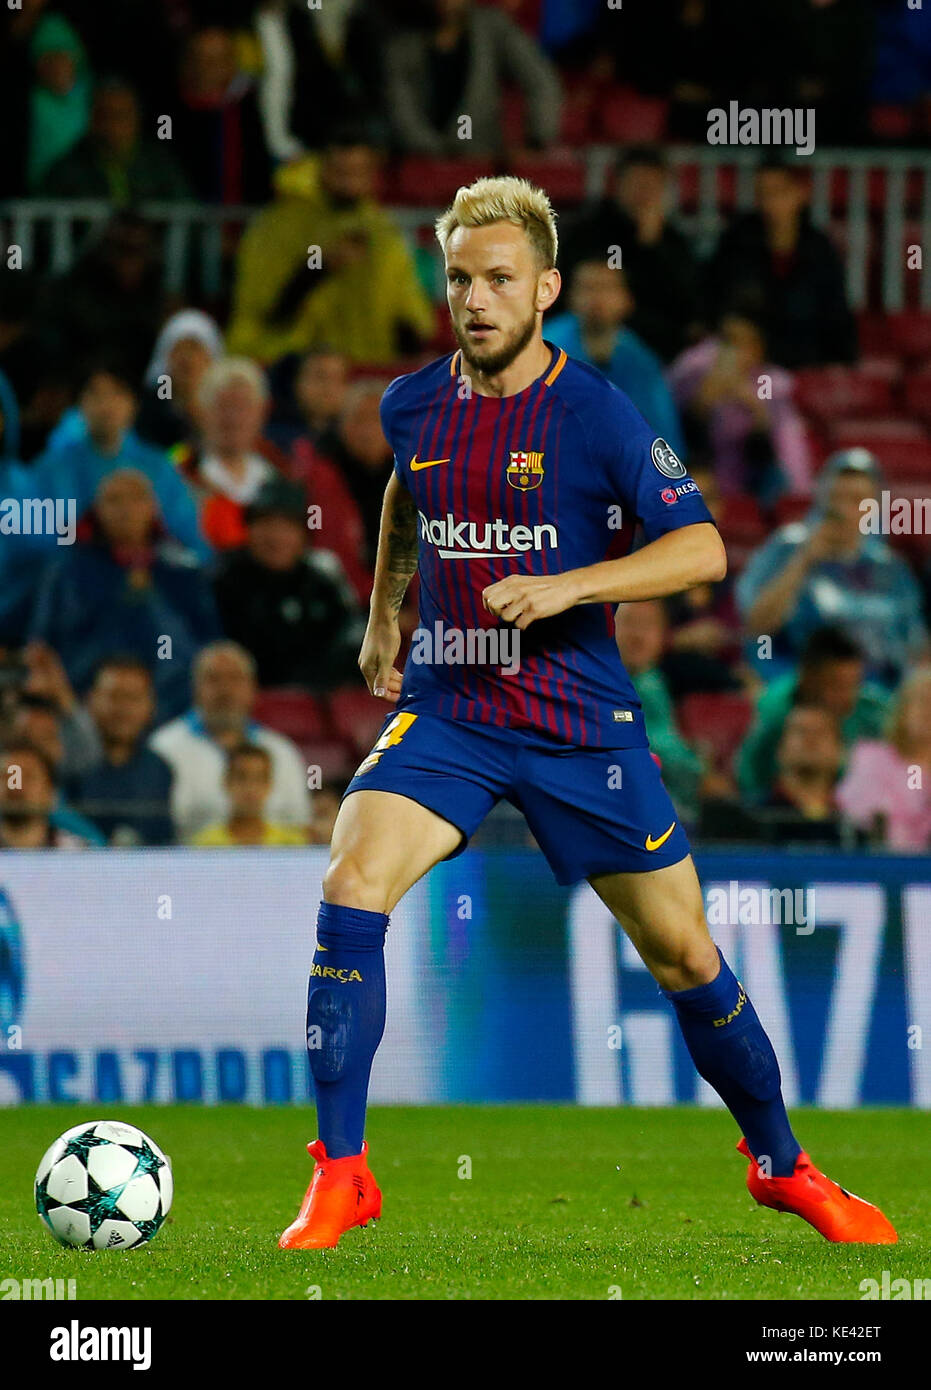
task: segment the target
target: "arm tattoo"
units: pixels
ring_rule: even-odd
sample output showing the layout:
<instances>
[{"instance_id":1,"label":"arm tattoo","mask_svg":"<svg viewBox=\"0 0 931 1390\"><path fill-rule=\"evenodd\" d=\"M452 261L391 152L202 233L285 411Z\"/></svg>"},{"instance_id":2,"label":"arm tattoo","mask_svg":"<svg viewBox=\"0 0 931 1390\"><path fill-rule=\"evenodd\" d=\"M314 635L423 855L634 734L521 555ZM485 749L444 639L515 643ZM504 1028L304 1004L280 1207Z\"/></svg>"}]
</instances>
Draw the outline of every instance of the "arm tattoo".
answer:
<instances>
[{"instance_id":1,"label":"arm tattoo","mask_svg":"<svg viewBox=\"0 0 931 1390\"><path fill-rule=\"evenodd\" d=\"M407 490L400 490L396 496L392 513L388 519L387 540L387 599L392 610L396 615L400 609L411 578L418 568L419 544L416 506Z\"/></svg>"}]
</instances>

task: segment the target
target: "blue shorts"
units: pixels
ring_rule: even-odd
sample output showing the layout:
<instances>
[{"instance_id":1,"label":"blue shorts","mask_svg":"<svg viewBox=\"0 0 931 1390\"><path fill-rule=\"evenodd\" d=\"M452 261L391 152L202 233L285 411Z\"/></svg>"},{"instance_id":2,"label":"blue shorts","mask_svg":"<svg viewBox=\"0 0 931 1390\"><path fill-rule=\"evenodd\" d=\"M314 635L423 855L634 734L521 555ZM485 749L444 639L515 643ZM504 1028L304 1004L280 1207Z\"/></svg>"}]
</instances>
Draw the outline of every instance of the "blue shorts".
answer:
<instances>
[{"instance_id":1,"label":"blue shorts","mask_svg":"<svg viewBox=\"0 0 931 1390\"><path fill-rule=\"evenodd\" d=\"M346 791L379 790L406 796L438 814L462 832L463 840L451 858L464 850L470 837L499 800L505 799L521 811L560 884L567 885L604 873L650 871L680 862L690 851L687 838L648 747L617 749L571 747L482 724L454 722L431 714L392 713L371 752L361 764Z\"/></svg>"}]
</instances>

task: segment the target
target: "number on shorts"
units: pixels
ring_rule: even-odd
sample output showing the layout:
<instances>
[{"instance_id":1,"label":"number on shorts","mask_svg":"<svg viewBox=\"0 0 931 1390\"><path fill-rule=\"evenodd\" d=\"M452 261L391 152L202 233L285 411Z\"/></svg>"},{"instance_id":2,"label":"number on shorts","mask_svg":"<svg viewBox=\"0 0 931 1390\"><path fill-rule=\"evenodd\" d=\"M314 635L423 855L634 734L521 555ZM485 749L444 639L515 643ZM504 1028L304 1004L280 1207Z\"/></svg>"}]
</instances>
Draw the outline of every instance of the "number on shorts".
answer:
<instances>
[{"instance_id":1,"label":"number on shorts","mask_svg":"<svg viewBox=\"0 0 931 1390\"><path fill-rule=\"evenodd\" d=\"M387 726L370 752L360 766L356 775L360 775L374 768L385 751L394 746L398 745L406 732L417 718L417 714L407 713L398 713Z\"/></svg>"}]
</instances>

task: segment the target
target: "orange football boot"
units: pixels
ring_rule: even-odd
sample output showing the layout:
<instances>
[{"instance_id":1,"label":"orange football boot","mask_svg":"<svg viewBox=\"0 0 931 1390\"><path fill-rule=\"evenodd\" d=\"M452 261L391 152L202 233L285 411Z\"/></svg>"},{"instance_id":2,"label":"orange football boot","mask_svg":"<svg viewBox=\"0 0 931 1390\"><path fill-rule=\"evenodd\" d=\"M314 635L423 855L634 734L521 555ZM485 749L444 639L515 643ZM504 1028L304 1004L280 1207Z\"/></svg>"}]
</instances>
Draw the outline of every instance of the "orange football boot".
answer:
<instances>
[{"instance_id":1,"label":"orange football boot","mask_svg":"<svg viewBox=\"0 0 931 1390\"><path fill-rule=\"evenodd\" d=\"M343 1233L356 1226L364 1226L381 1215L382 1197L367 1163L368 1144L363 1142L361 1154L335 1159L328 1158L323 1141L317 1140L307 1146L309 1154L316 1160L313 1176L296 1219L281 1235L278 1244L280 1249L314 1249L335 1247Z\"/></svg>"},{"instance_id":2,"label":"orange football boot","mask_svg":"<svg viewBox=\"0 0 931 1390\"><path fill-rule=\"evenodd\" d=\"M743 1137L737 1147L739 1152L750 1160L747 1175L747 1188L758 1203L781 1212L797 1214L810 1224L828 1241L841 1243L894 1244L899 1239L894 1227L877 1207L836 1184L817 1169L804 1151L799 1154L793 1175L764 1177Z\"/></svg>"}]
</instances>

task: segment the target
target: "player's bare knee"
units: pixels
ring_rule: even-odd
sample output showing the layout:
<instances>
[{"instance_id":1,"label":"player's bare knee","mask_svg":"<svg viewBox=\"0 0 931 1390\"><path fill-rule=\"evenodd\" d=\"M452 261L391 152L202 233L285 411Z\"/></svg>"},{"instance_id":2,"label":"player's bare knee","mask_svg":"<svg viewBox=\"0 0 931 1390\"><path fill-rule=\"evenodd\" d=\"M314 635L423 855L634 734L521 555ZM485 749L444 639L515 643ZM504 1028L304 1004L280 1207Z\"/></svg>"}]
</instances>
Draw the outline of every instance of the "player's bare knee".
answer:
<instances>
[{"instance_id":1,"label":"player's bare knee","mask_svg":"<svg viewBox=\"0 0 931 1390\"><path fill-rule=\"evenodd\" d=\"M343 851L332 858L323 880L323 899L328 903L377 912L388 912L388 887L383 876L374 872L364 859L349 851Z\"/></svg>"},{"instance_id":2,"label":"player's bare knee","mask_svg":"<svg viewBox=\"0 0 931 1390\"><path fill-rule=\"evenodd\" d=\"M678 991L690 989L709 983L716 978L720 968L720 962L717 950L712 940L706 934L683 942L661 960L648 963L652 974L663 989Z\"/></svg>"}]
</instances>

